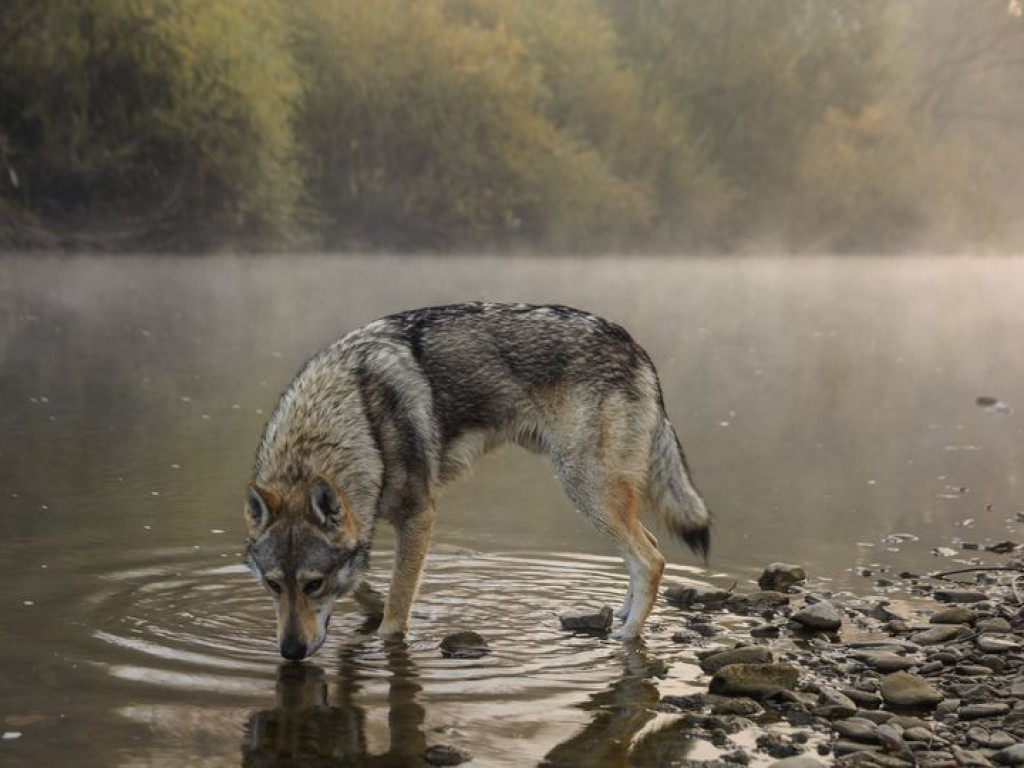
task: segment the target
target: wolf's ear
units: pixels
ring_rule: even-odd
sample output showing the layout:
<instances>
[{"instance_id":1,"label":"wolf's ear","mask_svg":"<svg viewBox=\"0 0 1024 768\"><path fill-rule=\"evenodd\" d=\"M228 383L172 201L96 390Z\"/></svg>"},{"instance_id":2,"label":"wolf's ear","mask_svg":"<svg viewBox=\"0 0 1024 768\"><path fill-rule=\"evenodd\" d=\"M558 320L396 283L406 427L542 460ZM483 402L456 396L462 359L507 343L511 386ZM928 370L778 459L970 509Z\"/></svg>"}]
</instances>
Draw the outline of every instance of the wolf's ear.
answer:
<instances>
[{"instance_id":1,"label":"wolf's ear","mask_svg":"<svg viewBox=\"0 0 1024 768\"><path fill-rule=\"evenodd\" d=\"M280 499L274 492L260 487L251 482L247 489L247 495L244 515L250 536L254 537L260 534L269 524L280 505Z\"/></svg>"},{"instance_id":2,"label":"wolf's ear","mask_svg":"<svg viewBox=\"0 0 1024 768\"><path fill-rule=\"evenodd\" d=\"M357 537L357 527L354 519L342 495L337 492L331 483L319 475L313 482L310 493L310 509L317 522L346 539L350 539L353 544Z\"/></svg>"}]
</instances>

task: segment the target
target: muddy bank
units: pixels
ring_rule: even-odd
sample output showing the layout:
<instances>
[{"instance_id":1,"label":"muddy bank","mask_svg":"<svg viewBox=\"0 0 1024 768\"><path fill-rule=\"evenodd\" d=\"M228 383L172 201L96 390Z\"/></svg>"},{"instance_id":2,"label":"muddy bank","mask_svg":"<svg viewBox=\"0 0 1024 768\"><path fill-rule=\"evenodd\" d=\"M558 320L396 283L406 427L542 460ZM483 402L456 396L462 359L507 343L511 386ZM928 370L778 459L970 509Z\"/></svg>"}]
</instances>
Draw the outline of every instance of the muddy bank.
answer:
<instances>
[{"instance_id":1,"label":"muddy bank","mask_svg":"<svg viewBox=\"0 0 1024 768\"><path fill-rule=\"evenodd\" d=\"M722 752L717 759L703 762L681 759L677 765L743 765L776 761L779 766L976 766L1024 765L1024 559L1009 541L994 552L1011 555L999 563L924 575L904 573L881 580L912 600L830 593L825 585L809 582L800 567L772 563L759 580L761 590L750 592L685 585L668 585L663 598L680 609L680 626L672 639L693 646L708 692L684 696L663 696L657 708L677 715L698 737L710 739Z\"/></svg>"}]
</instances>

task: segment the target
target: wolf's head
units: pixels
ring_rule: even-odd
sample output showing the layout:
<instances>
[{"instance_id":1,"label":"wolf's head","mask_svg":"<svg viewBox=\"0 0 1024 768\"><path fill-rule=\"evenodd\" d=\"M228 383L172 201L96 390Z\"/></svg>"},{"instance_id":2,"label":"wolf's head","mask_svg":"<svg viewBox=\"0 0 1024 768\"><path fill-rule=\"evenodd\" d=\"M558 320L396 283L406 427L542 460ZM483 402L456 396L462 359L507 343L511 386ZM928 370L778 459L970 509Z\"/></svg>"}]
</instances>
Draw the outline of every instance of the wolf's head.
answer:
<instances>
[{"instance_id":1,"label":"wolf's head","mask_svg":"<svg viewBox=\"0 0 1024 768\"><path fill-rule=\"evenodd\" d=\"M359 540L358 525L340 492L324 477L316 477L307 488L299 488L285 497L271 489L249 484L244 513L249 533L246 555L247 564L274 599L277 611L277 636L281 655L290 660L301 659L316 652L323 644L334 601L359 584L367 567L367 546Z\"/></svg>"}]
</instances>

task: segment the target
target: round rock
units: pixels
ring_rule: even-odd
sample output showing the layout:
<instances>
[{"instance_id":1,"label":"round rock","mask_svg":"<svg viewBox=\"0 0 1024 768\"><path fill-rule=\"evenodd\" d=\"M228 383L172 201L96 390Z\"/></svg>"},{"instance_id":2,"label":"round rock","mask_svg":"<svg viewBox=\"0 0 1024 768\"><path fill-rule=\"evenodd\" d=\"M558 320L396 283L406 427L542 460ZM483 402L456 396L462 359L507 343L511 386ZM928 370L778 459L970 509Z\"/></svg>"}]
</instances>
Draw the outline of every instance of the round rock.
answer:
<instances>
[{"instance_id":1,"label":"round rock","mask_svg":"<svg viewBox=\"0 0 1024 768\"><path fill-rule=\"evenodd\" d=\"M442 655L447 658L462 658L471 659L480 658L491 651L484 637L473 631L467 630L455 633L444 638L440 645Z\"/></svg>"},{"instance_id":2,"label":"round rock","mask_svg":"<svg viewBox=\"0 0 1024 768\"><path fill-rule=\"evenodd\" d=\"M720 669L714 674L709 687L710 693L733 696L748 696L752 698L763 698L783 690L793 690L799 678L799 672L795 667L783 664L731 664Z\"/></svg>"},{"instance_id":3,"label":"round rock","mask_svg":"<svg viewBox=\"0 0 1024 768\"><path fill-rule=\"evenodd\" d=\"M772 563L765 568L758 580L759 587L763 590L785 592L789 587L806 580L806 573L801 566L782 563Z\"/></svg>"},{"instance_id":4,"label":"round rock","mask_svg":"<svg viewBox=\"0 0 1024 768\"><path fill-rule=\"evenodd\" d=\"M748 646L739 648L718 652L704 658L700 661L700 667L705 673L714 674L720 669L729 665L738 663L751 664L761 664L770 663L774 660L770 651L762 646Z\"/></svg>"},{"instance_id":5,"label":"round rock","mask_svg":"<svg viewBox=\"0 0 1024 768\"><path fill-rule=\"evenodd\" d=\"M472 755L468 752L459 748L449 745L439 745L441 744L428 747L423 754L424 759L430 764L436 766L453 766L461 764L472 759Z\"/></svg>"},{"instance_id":6,"label":"round rock","mask_svg":"<svg viewBox=\"0 0 1024 768\"><path fill-rule=\"evenodd\" d=\"M973 624L977 619L977 614L972 610L962 606L955 606L937 612L932 615L929 620L931 624Z\"/></svg>"},{"instance_id":7,"label":"round rock","mask_svg":"<svg viewBox=\"0 0 1024 768\"><path fill-rule=\"evenodd\" d=\"M838 630L842 624L842 617L839 611L830 602L822 600L801 610L793 615L792 619L802 625L811 629L830 631Z\"/></svg>"},{"instance_id":8,"label":"round rock","mask_svg":"<svg viewBox=\"0 0 1024 768\"><path fill-rule=\"evenodd\" d=\"M917 632L910 636L910 640L915 643L922 646L936 645L950 641L958 637L961 632L961 627L957 625L938 625L933 628Z\"/></svg>"},{"instance_id":9,"label":"round rock","mask_svg":"<svg viewBox=\"0 0 1024 768\"><path fill-rule=\"evenodd\" d=\"M934 707L943 699L943 695L926 681L916 675L903 671L897 671L880 679L880 691L885 702L894 708L913 709L929 709Z\"/></svg>"}]
</instances>

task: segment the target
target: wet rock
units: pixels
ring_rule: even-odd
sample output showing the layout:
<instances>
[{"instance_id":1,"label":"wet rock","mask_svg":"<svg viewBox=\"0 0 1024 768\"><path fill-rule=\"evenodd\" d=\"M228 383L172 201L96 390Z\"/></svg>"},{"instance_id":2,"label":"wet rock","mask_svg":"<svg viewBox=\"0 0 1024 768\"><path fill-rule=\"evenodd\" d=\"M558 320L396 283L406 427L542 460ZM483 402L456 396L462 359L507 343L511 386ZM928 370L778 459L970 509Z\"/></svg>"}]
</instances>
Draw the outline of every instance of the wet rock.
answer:
<instances>
[{"instance_id":1,"label":"wet rock","mask_svg":"<svg viewBox=\"0 0 1024 768\"><path fill-rule=\"evenodd\" d=\"M934 590L933 597L940 602L957 603L973 603L985 601L988 597L984 592L965 590Z\"/></svg>"},{"instance_id":2,"label":"wet rock","mask_svg":"<svg viewBox=\"0 0 1024 768\"><path fill-rule=\"evenodd\" d=\"M878 671L887 673L896 671L905 670L918 665L920 662L916 659L885 651L862 653L855 654L855 658L861 660L870 667Z\"/></svg>"},{"instance_id":3,"label":"wet rock","mask_svg":"<svg viewBox=\"0 0 1024 768\"><path fill-rule=\"evenodd\" d=\"M976 664L961 664L956 667L956 671L961 675L967 677L986 677L991 675L992 671L990 667Z\"/></svg>"},{"instance_id":4,"label":"wet rock","mask_svg":"<svg viewBox=\"0 0 1024 768\"><path fill-rule=\"evenodd\" d=\"M950 641L961 635L961 627L958 625L947 625L939 624L932 628L913 633L910 637L911 641L919 645L924 646L936 645Z\"/></svg>"},{"instance_id":5,"label":"wet rock","mask_svg":"<svg viewBox=\"0 0 1024 768\"><path fill-rule=\"evenodd\" d=\"M882 703L882 698L879 694L850 687L844 687L839 690L856 703L860 708L873 709L880 707Z\"/></svg>"},{"instance_id":6,"label":"wet rock","mask_svg":"<svg viewBox=\"0 0 1024 768\"><path fill-rule=\"evenodd\" d=\"M461 764L472 759L472 755L468 752L457 747L439 744L428 747L423 754L424 759L432 765L439 766L452 766Z\"/></svg>"},{"instance_id":7,"label":"wet rock","mask_svg":"<svg viewBox=\"0 0 1024 768\"><path fill-rule=\"evenodd\" d=\"M686 629L682 629L674 632L671 638L673 642L678 643L692 645L698 645L702 643L704 639L703 635L692 630Z\"/></svg>"},{"instance_id":8,"label":"wet rock","mask_svg":"<svg viewBox=\"0 0 1024 768\"><path fill-rule=\"evenodd\" d=\"M674 606L686 608L696 604L707 605L715 605L723 603L731 596L730 592L717 588L698 585L674 585L668 587L664 592L665 599Z\"/></svg>"},{"instance_id":9,"label":"wet rock","mask_svg":"<svg viewBox=\"0 0 1024 768\"><path fill-rule=\"evenodd\" d=\"M824 764L813 758L805 756L793 756L774 761L769 764L769 768L821 768Z\"/></svg>"},{"instance_id":10,"label":"wet rock","mask_svg":"<svg viewBox=\"0 0 1024 768\"><path fill-rule=\"evenodd\" d=\"M996 752L991 759L996 763L1002 765L1024 765L1024 744L1016 744Z\"/></svg>"},{"instance_id":11,"label":"wet rock","mask_svg":"<svg viewBox=\"0 0 1024 768\"><path fill-rule=\"evenodd\" d=\"M726 602L726 607L735 611L742 610L762 610L768 608L779 608L789 604L790 598L781 592L769 590L761 590L748 593L733 593Z\"/></svg>"},{"instance_id":12,"label":"wet rock","mask_svg":"<svg viewBox=\"0 0 1024 768\"><path fill-rule=\"evenodd\" d=\"M1019 649L1019 643L1011 639L997 636L987 635L982 635L976 639L976 644L979 649L986 653L1005 653Z\"/></svg>"},{"instance_id":13,"label":"wet rock","mask_svg":"<svg viewBox=\"0 0 1024 768\"><path fill-rule=\"evenodd\" d=\"M1024 698L1024 677L1018 677L1010 683L1010 695L1019 698Z\"/></svg>"},{"instance_id":14,"label":"wet rock","mask_svg":"<svg viewBox=\"0 0 1024 768\"><path fill-rule=\"evenodd\" d=\"M886 723L893 718L893 713L881 710L872 710L858 709L855 714L856 716L867 719L880 725Z\"/></svg>"},{"instance_id":15,"label":"wet rock","mask_svg":"<svg viewBox=\"0 0 1024 768\"><path fill-rule=\"evenodd\" d=\"M467 630L455 633L444 638L440 645L442 655L447 658L473 659L481 657L491 652L487 642L482 636L475 632Z\"/></svg>"},{"instance_id":16,"label":"wet rock","mask_svg":"<svg viewBox=\"0 0 1024 768\"><path fill-rule=\"evenodd\" d=\"M801 566L782 563L772 563L765 568L758 580L758 586L763 590L779 592L785 592L791 587L806 580L806 573Z\"/></svg>"},{"instance_id":17,"label":"wet rock","mask_svg":"<svg viewBox=\"0 0 1024 768\"><path fill-rule=\"evenodd\" d=\"M784 664L733 664L717 670L709 686L710 693L734 696L748 696L755 699L764 698L782 690L792 690L798 681L799 673L795 667Z\"/></svg>"},{"instance_id":18,"label":"wet rock","mask_svg":"<svg viewBox=\"0 0 1024 768\"><path fill-rule=\"evenodd\" d=\"M764 733L757 737L756 744L759 750L765 752L773 757L780 758L790 757L799 755L803 751L801 747L777 733Z\"/></svg>"},{"instance_id":19,"label":"wet rock","mask_svg":"<svg viewBox=\"0 0 1024 768\"><path fill-rule=\"evenodd\" d=\"M988 668L995 674L1001 674L1006 668L1007 662L1002 656L990 654L985 654L978 659L978 664Z\"/></svg>"},{"instance_id":20,"label":"wet rock","mask_svg":"<svg viewBox=\"0 0 1024 768\"><path fill-rule=\"evenodd\" d=\"M768 624L754 627L750 630L750 635L755 638L776 638L780 635L781 629L776 625Z\"/></svg>"},{"instance_id":21,"label":"wet rock","mask_svg":"<svg viewBox=\"0 0 1024 768\"><path fill-rule=\"evenodd\" d=\"M731 664L768 664L774 661L771 651L762 646L747 646L739 648L717 652L703 658L700 662L700 666L704 673L713 674L722 668Z\"/></svg>"},{"instance_id":22,"label":"wet rock","mask_svg":"<svg viewBox=\"0 0 1024 768\"><path fill-rule=\"evenodd\" d=\"M828 631L836 631L842 626L842 615L832 604L823 600L801 610L793 615L792 619L807 628Z\"/></svg>"},{"instance_id":23,"label":"wet rock","mask_svg":"<svg viewBox=\"0 0 1024 768\"><path fill-rule=\"evenodd\" d=\"M820 693L812 714L829 719L837 719L854 716L858 708L852 699L836 690L829 688L823 688Z\"/></svg>"},{"instance_id":24,"label":"wet rock","mask_svg":"<svg viewBox=\"0 0 1024 768\"><path fill-rule=\"evenodd\" d=\"M955 606L937 612L932 615L929 620L931 624L973 624L977 619L977 614L972 610L968 608L960 606Z\"/></svg>"},{"instance_id":25,"label":"wet rock","mask_svg":"<svg viewBox=\"0 0 1024 768\"><path fill-rule=\"evenodd\" d=\"M880 681L880 689L882 697L887 704L895 708L910 709L927 709L935 707L943 698L942 694L923 679L913 674L903 671L899 671L883 677Z\"/></svg>"},{"instance_id":26,"label":"wet rock","mask_svg":"<svg viewBox=\"0 0 1024 768\"><path fill-rule=\"evenodd\" d=\"M1005 618L999 617L989 617L987 618L979 619L975 625L975 629L982 632L995 633L1007 633L1012 632L1012 626Z\"/></svg>"},{"instance_id":27,"label":"wet rock","mask_svg":"<svg viewBox=\"0 0 1024 768\"><path fill-rule=\"evenodd\" d=\"M711 708L712 715L728 715L744 717L758 717L764 714L765 710L762 706L752 699L748 697L736 697L732 698L727 698L716 701Z\"/></svg>"},{"instance_id":28,"label":"wet rock","mask_svg":"<svg viewBox=\"0 0 1024 768\"><path fill-rule=\"evenodd\" d=\"M612 627L613 611L609 606L604 606L597 614L564 614L560 616L561 625L563 630L593 634L601 634L607 632Z\"/></svg>"},{"instance_id":29,"label":"wet rock","mask_svg":"<svg viewBox=\"0 0 1024 768\"><path fill-rule=\"evenodd\" d=\"M878 743L879 740L877 730L878 726L871 720L852 717L834 722L831 727L843 737L855 741L865 743Z\"/></svg>"},{"instance_id":30,"label":"wet rock","mask_svg":"<svg viewBox=\"0 0 1024 768\"><path fill-rule=\"evenodd\" d=\"M973 720L997 717L1001 717L1009 711L1009 705L1002 702L991 702L987 703L970 704L962 707L958 710L958 715L961 720Z\"/></svg>"},{"instance_id":31,"label":"wet rock","mask_svg":"<svg viewBox=\"0 0 1024 768\"><path fill-rule=\"evenodd\" d=\"M992 553L999 554L1008 554L1016 550L1019 545L1011 541L1004 541L998 543L986 546L985 550Z\"/></svg>"}]
</instances>

